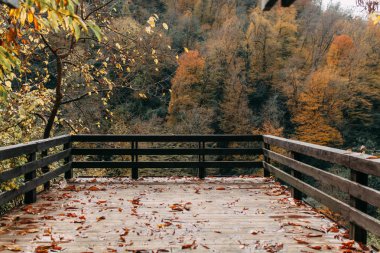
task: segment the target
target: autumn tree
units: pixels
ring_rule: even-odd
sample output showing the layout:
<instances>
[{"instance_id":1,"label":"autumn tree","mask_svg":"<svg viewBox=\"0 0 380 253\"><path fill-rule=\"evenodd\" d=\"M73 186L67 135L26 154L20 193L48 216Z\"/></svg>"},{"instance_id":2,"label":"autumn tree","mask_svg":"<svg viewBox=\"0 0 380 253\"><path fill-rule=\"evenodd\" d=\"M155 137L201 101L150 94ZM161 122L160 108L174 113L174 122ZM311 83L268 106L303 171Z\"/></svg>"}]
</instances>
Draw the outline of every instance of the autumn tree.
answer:
<instances>
[{"instance_id":1,"label":"autumn tree","mask_svg":"<svg viewBox=\"0 0 380 253\"><path fill-rule=\"evenodd\" d=\"M351 53L354 48L354 44L352 38L351 38L347 35L339 35L334 38L334 39L329 49L327 56L327 63L329 67L334 68L344 65L349 65L349 64Z\"/></svg>"},{"instance_id":2,"label":"autumn tree","mask_svg":"<svg viewBox=\"0 0 380 253\"><path fill-rule=\"evenodd\" d=\"M179 58L177 71L172 81L171 92L171 96L168 111L169 114L168 119L168 123L171 125L177 124L183 121L186 121L188 117L187 113L195 108L199 108L207 104L207 95L206 86L204 81L205 61L198 51L193 50L184 53Z\"/></svg>"},{"instance_id":3,"label":"autumn tree","mask_svg":"<svg viewBox=\"0 0 380 253\"><path fill-rule=\"evenodd\" d=\"M342 135L339 129L343 119L342 111L344 107L345 98L344 85L340 79L328 70L320 70L312 75L304 90L300 93L299 100L299 107L293 113L293 121L296 126L296 136L301 140L322 145L343 145L343 140Z\"/></svg>"}]
</instances>

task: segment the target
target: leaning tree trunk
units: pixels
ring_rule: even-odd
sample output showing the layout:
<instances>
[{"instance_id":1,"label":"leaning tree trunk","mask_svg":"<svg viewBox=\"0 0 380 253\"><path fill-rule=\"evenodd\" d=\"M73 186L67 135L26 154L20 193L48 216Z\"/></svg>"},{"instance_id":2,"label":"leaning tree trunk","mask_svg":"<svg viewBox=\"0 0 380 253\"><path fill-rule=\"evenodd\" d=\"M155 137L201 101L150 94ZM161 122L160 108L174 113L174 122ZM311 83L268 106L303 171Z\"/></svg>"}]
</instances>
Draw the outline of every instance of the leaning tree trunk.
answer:
<instances>
[{"instance_id":1,"label":"leaning tree trunk","mask_svg":"<svg viewBox=\"0 0 380 253\"><path fill-rule=\"evenodd\" d=\"M54 125L54 122L59 110L62 100L63 96L62 91L62 79L63 71L62 60L60 56L56 55L56 59L57 77L55 91L55 98L52 110L51 109L50 115L47 121L44 132L43 137L45 139L49 138ZM42 172L47 174L50 170L48 166L47 166L42 168ZM44 190L48 190L50 187L50 181L49 181L44 184ZM48 150L44 150L43 152L42 150L42 156L44 157L48 155Z\"/></svg>"},{"instance_id":2,"label":"leaning tree trunk","mask_svg":"<svg viewBox=\"0 0 380 253\"><path fill-rule=\"evenodd\" d=\"M62 61L61 57L57 55L56 57L57 65L56 63L57 73L57 77L55 91L55 98L52 110L51 109L50 115L47 121L47 123L45 127L43 137L44 139L49 138L54 125L54 121L58 113L59 109L60 108L63 96L62 91L62 80L63 70Z\"/></svg>"}]
</instances>

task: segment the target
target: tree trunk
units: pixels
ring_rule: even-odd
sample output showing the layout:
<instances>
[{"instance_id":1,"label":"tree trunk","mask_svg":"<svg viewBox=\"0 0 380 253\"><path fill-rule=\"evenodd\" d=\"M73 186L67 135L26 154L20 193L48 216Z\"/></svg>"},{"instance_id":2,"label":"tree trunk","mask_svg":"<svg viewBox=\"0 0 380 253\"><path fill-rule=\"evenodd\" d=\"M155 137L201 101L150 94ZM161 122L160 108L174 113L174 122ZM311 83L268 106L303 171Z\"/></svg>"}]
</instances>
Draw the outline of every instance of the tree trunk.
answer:
<instances>
[{"instance_id":1,"label":"tree trunk","mask_svg":"<svg viewBox=\"0 0 380 253\"><path fill-rule=\"evenodd\" d=\"M54 125L54 121L58 113L59 109L60 108L63 96L62 91L62 85L63 69L62 60L60 56L56 55L56 60L57 62L56 66L57 70L57 74L55 99L51 112L44 130L43 139L49 138Z\"/></svg>"}]
</instances>

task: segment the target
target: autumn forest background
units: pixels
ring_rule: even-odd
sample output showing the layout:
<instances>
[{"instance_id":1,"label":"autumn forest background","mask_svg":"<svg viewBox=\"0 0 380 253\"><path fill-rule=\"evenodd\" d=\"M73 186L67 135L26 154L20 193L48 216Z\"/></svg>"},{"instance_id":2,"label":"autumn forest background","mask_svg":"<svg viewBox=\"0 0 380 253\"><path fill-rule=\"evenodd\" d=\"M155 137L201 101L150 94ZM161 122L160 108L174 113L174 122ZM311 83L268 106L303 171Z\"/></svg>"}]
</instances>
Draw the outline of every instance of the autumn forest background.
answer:
<instances>
[{"instance_id":1,"label":"autumn forest background","mask_svg":"<svg viewBox=\"0 0 380 253\"><path fill-rule=\"evenodd\" d=\"M370 150L379 149L380 137L380 46L380 28L371 22L358 18L336 5L331 5L324 11L319 1L301 0L290 8L276 7L268 12L262 12L253 1L244 0L226 1L204 0L192 0L118 1L110 2L92 16L102 30L101 34L79 32L77 40L73 45L65 32L47 33L43 36L29 35L29 42L18 46L26 53L21 56L21 68L10 75L9 81L1 89L0 141L2 146L39 138L66 133L158 134L162 133L203 134L273 134L329 146L358 149L363 144ZM56 117L51 120L58 81L61 88L61 98ZM68 52L61 60L61 70L58 70L54 48L68 48ZM83 13L92 14L89 4Z\"/></svg>"}]
</instances>

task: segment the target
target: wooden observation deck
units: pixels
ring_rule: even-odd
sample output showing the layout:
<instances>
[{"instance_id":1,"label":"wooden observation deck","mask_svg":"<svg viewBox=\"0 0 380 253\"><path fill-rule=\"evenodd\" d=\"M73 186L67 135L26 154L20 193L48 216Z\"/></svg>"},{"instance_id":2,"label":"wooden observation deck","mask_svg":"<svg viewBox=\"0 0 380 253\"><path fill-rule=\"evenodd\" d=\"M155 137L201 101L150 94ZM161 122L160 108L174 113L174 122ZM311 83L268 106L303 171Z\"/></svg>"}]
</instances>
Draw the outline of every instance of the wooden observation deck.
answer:
<instances>
[{"instance_id":1,"label":"wooden observation deck","mask_svg":"<svg viewBox=\"0 0 380 253\"><path fill-rule=\"evenodd\" d=\"M369 251L365 245L368 232L380 236L380 221L367 213L368 207L380 208L380 191L368 186L368 177L380 177L380 161L364 155L271 136L217 135L184 136L170 135L163 136L109 135L76 135L59 137L0 148L0 161L17 161L20 165L3 171L0 175L0 183L6 183L12 180L25 181L16 189L0 192L0 205L5 208L24 201L24 205L6 212L0 219L0 252L176 252L180 251L219 252L355 252ZM229 177L208 177L208 168L221 169L246 168L264 168L264 177L251 176ZM131 168L131 177L93 178L73 177L78 173L93 168L112 170ZM197 171L198 177L179 177L174 174L170 177L139 177L139 173L153 169L164 170L186 168ZM337 212L344 224L337 224L302 201L307 196ZM316 167L316 160L337 164L350 170L350 178L345 178ZM349 201L340 200L329 191L314 187L315 180L349 195ZM64 174L58 184L50 185L50 181L58 179Z\"/></svg>"}]
</instances>

